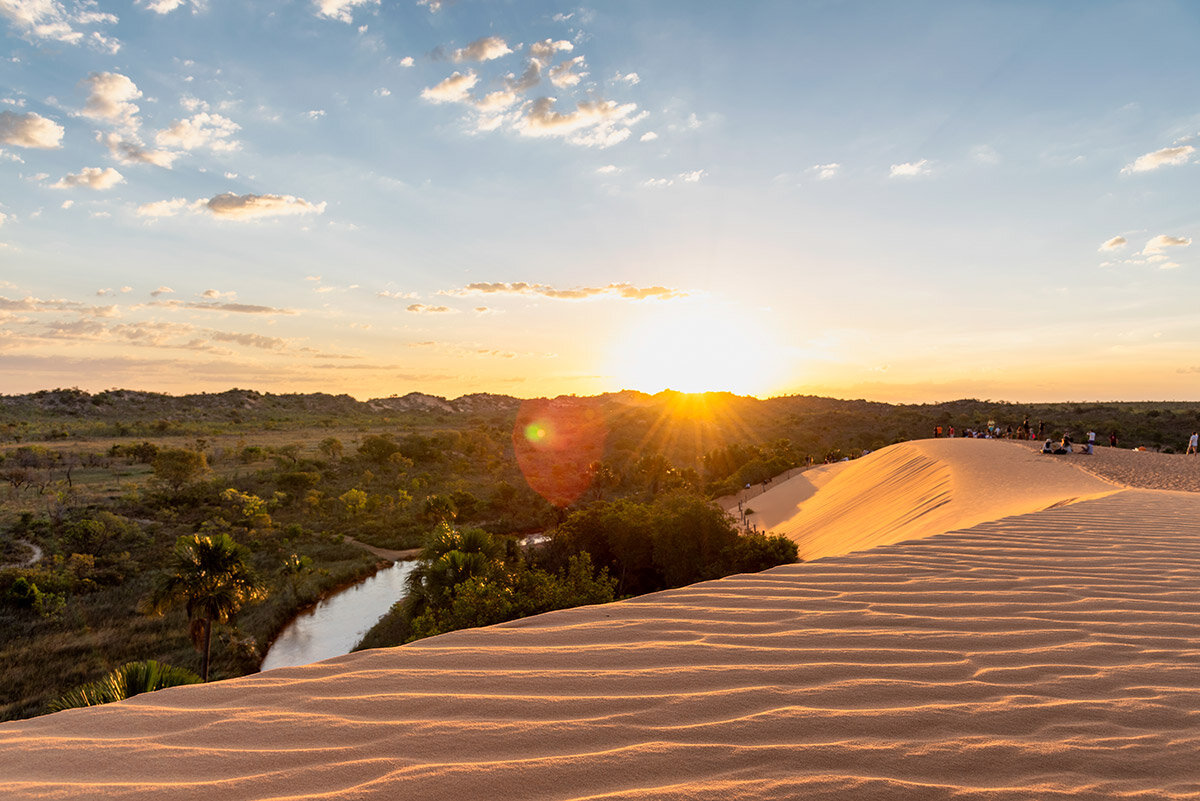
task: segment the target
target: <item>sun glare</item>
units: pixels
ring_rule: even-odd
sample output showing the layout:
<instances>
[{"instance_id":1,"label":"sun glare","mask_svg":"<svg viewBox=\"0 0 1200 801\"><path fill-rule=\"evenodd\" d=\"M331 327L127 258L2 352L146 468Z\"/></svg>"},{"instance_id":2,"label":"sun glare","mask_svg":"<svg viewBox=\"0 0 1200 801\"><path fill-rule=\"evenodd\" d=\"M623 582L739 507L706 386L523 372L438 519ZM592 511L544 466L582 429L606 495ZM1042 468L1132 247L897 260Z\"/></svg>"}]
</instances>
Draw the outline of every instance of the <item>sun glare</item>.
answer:
<instances>
[{"instance_id":1,"label":"sun glare","mask_svg":"<svg viewBox=\"0 0 1200 801\"><path fill-rule=\"evenodd\" d=\"M621 388L653 393L668 389L691 393L727 390L739 394L761 395L770 392L781 378L784 366L783 349L764 324L752 317L728 308L692 305L654 309L652 316L631 328L614 346L610 371Z\"/></svg>"}]
</instances>

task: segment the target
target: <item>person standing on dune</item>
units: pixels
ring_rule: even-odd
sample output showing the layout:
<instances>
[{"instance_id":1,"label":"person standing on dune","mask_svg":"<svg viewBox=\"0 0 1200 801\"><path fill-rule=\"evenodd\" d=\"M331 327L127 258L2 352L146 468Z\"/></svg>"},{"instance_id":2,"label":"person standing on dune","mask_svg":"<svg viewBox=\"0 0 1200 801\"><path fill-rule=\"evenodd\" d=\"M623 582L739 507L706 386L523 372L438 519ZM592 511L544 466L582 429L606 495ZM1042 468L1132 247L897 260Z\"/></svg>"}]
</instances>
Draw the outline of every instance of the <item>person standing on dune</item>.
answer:
<instances>
[{"instance_id":1,"label":"person standing on dune","mask_svg":"<svg viewBox=\"0 0 1200 801\"><path fill-rule=\"evenodd\" d=\"M1198 453L1198 445L1200 445L1200 432L1194 432L1191 436L1188 443L1186 454L1192 454L1194 455Z\"/></svg>"}]
</instances>

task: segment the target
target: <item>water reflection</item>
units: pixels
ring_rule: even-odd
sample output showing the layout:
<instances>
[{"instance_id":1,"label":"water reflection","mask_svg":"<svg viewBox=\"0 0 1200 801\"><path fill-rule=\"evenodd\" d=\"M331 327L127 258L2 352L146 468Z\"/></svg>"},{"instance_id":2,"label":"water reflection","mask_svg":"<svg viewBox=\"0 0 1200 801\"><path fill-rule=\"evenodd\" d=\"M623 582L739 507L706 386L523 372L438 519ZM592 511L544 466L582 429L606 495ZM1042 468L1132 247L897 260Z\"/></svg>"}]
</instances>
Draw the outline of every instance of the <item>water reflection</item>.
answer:
<instances>
[{"instance_id":1,"label":"water reflection","mask_svg":"<svg viewBox=\"0 0 1200 801\"><path fill-rule=\"evenodd\" d=\"M403 561L381 570L371 577L321 602L314 608L301 614L285 627L270 648L262 664L262 670L306 664L349 653L361 640L366 633L404 593L404 580L415 565L415 561Z\"/></svg>"}]
</instances>

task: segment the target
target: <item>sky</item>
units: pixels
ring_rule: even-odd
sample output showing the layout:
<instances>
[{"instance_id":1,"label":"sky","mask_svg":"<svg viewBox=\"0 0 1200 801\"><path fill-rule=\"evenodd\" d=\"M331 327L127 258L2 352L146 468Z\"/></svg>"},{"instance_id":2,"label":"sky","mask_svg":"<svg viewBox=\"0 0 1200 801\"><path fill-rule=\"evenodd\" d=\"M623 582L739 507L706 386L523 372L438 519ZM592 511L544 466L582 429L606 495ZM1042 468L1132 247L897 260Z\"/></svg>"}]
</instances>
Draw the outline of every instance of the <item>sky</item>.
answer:
<instances>
[{"instance_id":1,"label":"sky","mask_svg":"<svg viewBox=\"0 0 1200 801\"><path fill-rule=\"evenodd\" d=\"M636 389L820 395L899 402L1196 399L1200 372L1200 75L1200 4L1182 2L708 2L701 0L612 0L587 6L532 0L0 0L0 394L55 388L346 393L362 399L419 391L449 397L481 391L529 397Z\"/></svg>"}]
</instances>

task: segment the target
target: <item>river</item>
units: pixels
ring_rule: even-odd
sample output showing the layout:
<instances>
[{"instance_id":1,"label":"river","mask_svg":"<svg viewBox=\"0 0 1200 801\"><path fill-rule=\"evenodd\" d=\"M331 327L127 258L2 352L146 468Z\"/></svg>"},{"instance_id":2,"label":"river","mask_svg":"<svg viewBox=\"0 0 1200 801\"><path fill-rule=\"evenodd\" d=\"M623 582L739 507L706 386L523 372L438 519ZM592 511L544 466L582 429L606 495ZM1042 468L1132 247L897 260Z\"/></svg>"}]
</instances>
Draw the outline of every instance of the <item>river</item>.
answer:
<instances>
[{"instance_id":1,"label":"river","mask_svg":"<svg viewBox=\"0 0 1200 801\"><path fill-rule=\"evenodd\" d=\"M318 603L315 607L300 614L285 627L269 648L261 666L262 670L307 664L348 653L358 644L369 629L403 596L405 580L415 565L416 561L399 561L368 578Z\"/></svg>"}]
</instances>

